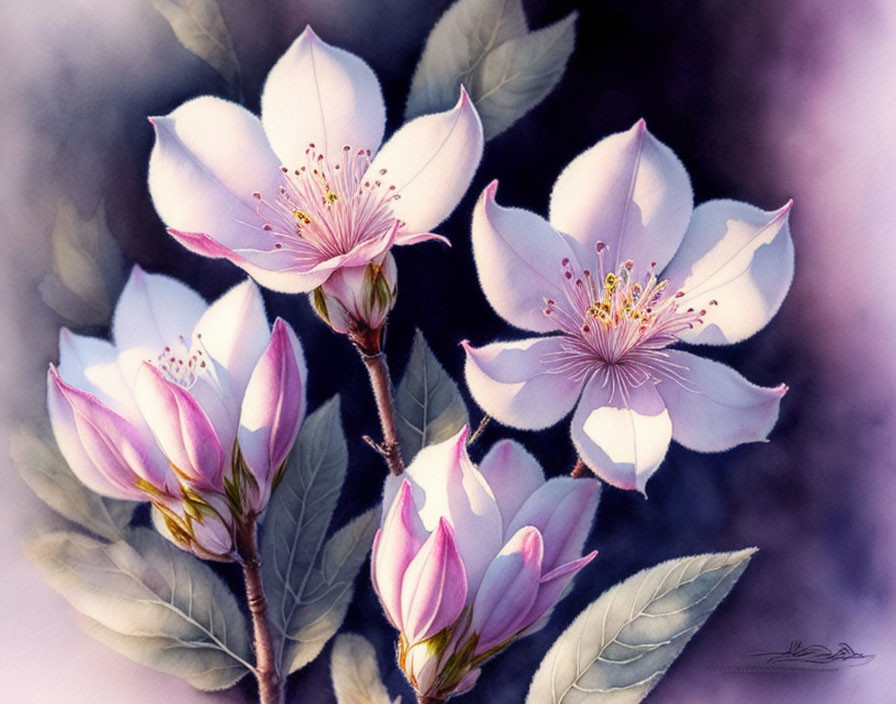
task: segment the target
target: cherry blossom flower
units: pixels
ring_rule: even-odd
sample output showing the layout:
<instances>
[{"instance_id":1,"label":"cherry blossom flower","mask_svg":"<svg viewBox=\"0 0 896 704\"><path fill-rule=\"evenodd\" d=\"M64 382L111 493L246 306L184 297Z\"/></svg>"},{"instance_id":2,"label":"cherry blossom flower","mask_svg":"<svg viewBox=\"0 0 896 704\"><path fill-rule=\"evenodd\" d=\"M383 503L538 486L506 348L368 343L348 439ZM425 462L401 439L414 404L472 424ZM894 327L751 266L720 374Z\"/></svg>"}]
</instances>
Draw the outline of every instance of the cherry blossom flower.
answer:
<instances>
[{"instance_id":1,"label":"cherry blossom flower","mask_svg":"<svg viewBox=\"0 0 896 704\"><path fill-rule=\"evenodd\" d=\"M235 522L252 520L266 507L272 487L292 445L305 414L305 364L302 349L291 327L280 318L269 328L259 290L251 280L245 280L208 306L194 290L168 277L145 273L135 266L116 306L112 327L113 342L61 330L59 369L51 365L48 375L48 404L53 430L63 456L79 479L93 491L114 498L153 502L155 525L171 540L205 558L232 559Z\"/></svg>"},{"instance_id":2,"label":"cherry blossom flower","mask_svg":"<svg viewBox=\"0 0 896 704\"><path fill-rule=\"evenodd\" d=\"M529 211L499 206L495 200L497 181L487 187L475 207L472 229L473 250L483 291L494 309L512 325L546 335L474 348L466 341L466 379L473 397L488 414L512 428L539 429L554 425L574 409L571 438L583 461L601 478L619 487L644 491L648 479L661 463L672 439L697 452L719 452L743 443L764 440L776 422L785 387L765 388L753 385L727 366L672 347L679 342L714 345L738 343L763 328L780 307L793 277L794 254L787 221L791 203L772 213L732 200L711 200L694 209L689 177L677 157L639 122L628 131L609 136L574 159L559 176L552 190L549 222Z\"/></svg>"},{"instance_id":3,"label":"cherry blossom flower","mask_svg":"<svg viewBox=\"0 0 896 704\"><path fill-rule=\"evenodd\" d=\"M310 292L323 284L336 271L382 264L390 246L413 244L440 236L428 232L450 215L470 183L483 151L481 120L463 88L457 106L446 112L422 116L402 126L380 150L385 126L385 109L379 82L370 67L357 56L322 42L308 26L270 71L262 94L260 119L237 104L206 95L186 102L167 116L151 118L157 139L149 162L149 187L156 209L172 235L189 250L208 257L225 258L241 267L263 286L286 293Z\"/></svg>"},{"instance_id":4,"label":"cherry blossom flower","mask_svg":"<svg viewBox=\"0 0 896 704\"><path fill-rule=\"evenodd\" d=\"M580 556L597 508L600 484L592 479L555 478L547 481L537 461L520 444L504 440L493 446L477 468L468 458L465 427L456 437L421 450L403 476L391 476L385 481L383 523L375 538L371 559L372 581L389 621L400 631L398 662L419 695L440 700L472 689L479 675L481 664L517 638L540 630L576 573L596 556L595 552Z\"/></svg>"}]
</instances>

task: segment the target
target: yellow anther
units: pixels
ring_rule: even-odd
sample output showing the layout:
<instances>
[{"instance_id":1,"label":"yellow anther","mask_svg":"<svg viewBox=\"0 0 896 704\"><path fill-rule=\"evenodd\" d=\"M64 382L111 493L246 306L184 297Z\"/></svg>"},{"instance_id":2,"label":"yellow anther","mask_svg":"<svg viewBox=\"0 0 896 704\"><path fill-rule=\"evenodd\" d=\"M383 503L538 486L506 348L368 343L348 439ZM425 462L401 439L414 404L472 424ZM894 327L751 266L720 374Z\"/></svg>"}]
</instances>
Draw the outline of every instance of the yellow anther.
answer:
<instances>
[{"instance_id":1,"label":"yellow anther","mask_svg":"<svg viewBox=\"0 0 896 704\"><path fill-rule=\"evenodd\" d=\"M312 223L312 220L308 214L301 210L295 209L293 213L297 220L303 224L308 225Z\"/></svg>"},{"instance_id":2,"label":"yellow anther","mask_svg":"<svg viewBox=\"0 0 896 704\"><path fill-rule=\"evenodd\" d=\"M340 199L339 198L338 194L332 191L333 190L328 190L326 197L326 201L331 205Z\"/></svg>"},{"instance_id":3,"label":"yellow anther","mask_svg":"<svg viewBox=\"0 0 896 704\"><path fill-rule=\"evenodd\" d=\"M606 274L604 286L608 293L611 294L615 292L618 282L618 277L613 273L611 272Z\"/></svg>"}]
</instances>

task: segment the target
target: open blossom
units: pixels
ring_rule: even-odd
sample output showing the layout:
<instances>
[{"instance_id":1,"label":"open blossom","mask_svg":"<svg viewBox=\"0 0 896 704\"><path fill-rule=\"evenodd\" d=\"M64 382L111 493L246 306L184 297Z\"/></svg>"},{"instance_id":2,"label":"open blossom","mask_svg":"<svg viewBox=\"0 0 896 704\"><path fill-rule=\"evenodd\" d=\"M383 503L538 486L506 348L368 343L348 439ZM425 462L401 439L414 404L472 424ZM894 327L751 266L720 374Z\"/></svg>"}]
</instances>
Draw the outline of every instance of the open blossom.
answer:
<instances>
[{"instance_id":1,"label":"open blossom","mask_svg":"<svg viewBox=\"0 0 896 704\"><path fill-rule=\"evenodd\" d=\"M599 483L592 479L553 478L547 482L537 461L515 441L502 441L493 446L477 468L467 455L465 427L456 437L421 450L403 476L389 476L385 483L382 525L375 538L371 557L372 581L389 621L400 631L398 661L418 695L441 700L472 689L479 675L481 664L518 637L535 632L545 625L552 609L576 573L596 556L595 552L580 556L599 501Z\"/></svg>"},{"instance_id":2,"label":"open blossom","mask_svg":"<svg viewBox=\"0 0 896 704\"><path fill-rule=\"evenodd\" d=\"M617 486L641 491L664 458L671 438L696 451L713 452L765 438L775 423L786 387L764 388L753 385L729 367L671 347L679 342L716 345L736 343L762 329L780 307L793 277L794 255L788 224L789 203L773 213L733 200L711 200L694 209L689 176L671 150L653 137L640 120L631 130L607 137L574 159L559 176L552 191L549 222L529 211L500 207L495 200L497 181L487 187L475 207L472 230L473 249L483 291L495 310L512 325L547 335L475 348L466 343L466 379L472 395L486 412L504 424L523 429L541 429L557 423L573 409L572 440L582 459L598 476Z\"/></svg>"},{"instance_id":3,"label":"open blossom","mask_svg":"<svg viewBox=\"0 0 896 704\"><path fill-rule=\"evenodd\" d=\"M237 104L207 96L189 100L167 116L152 118L157 139L149 164L149 187L157 211L179 243L200 255L231 260L264 286L285 293L312 292L340 269L364 271L370 261L381 266L391 245L405 245L440 237L429 232L449 215L467 189L483 152L483 135L479 116L463 88L457 106L446 112L422 116L406 124L380 149L385 127L385 108L379 83L371 68L355 55L322 42L308 26L271 70L262 93L260 119Z\"/></svg>"},{"instance_id":4,"label":"open blossom","mask_svg":"<svg viewBox=\"0 0 896 704\"><path fill-rule=\"evenodd\" d=\"M269 328L259 290L250 279L238 285L209 305L191 288L166 276L147 274L135 266L116 306L112 327L113 342L61 331L59 367L51 365L48 376L48 405L54 433L63 456L79 479L94 491L114 498L153 502L155 524L170 540L204 558L232 559L236 523L251 520L266 507L273 484L294 441L305 413L305 364L301 346L290 326L280 318Z\"/></svg>"}]
</instances>

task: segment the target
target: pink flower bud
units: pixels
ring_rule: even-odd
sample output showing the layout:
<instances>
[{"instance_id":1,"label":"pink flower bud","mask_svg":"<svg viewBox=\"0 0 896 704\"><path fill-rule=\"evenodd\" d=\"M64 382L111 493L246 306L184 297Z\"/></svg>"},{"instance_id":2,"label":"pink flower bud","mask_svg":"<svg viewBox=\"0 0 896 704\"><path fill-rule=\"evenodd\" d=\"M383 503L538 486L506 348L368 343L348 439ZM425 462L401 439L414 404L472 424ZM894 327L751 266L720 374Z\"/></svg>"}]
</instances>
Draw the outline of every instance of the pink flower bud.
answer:
<instances>
[{"instance_id":1,"label":"pink flower bud","mask_svg":"<svg viewBox=\"0 0 896 704\"><path fill-rule=\"evenodd\" d=\"M362 266L338 269L317 289L311 295L312 305L318 314L337 332L345 334L366 330L377 330L382 327L395 302L397 291L397 269L392 253L388 253L378 262L370 262Z\"/></svg>"}]
</instances>

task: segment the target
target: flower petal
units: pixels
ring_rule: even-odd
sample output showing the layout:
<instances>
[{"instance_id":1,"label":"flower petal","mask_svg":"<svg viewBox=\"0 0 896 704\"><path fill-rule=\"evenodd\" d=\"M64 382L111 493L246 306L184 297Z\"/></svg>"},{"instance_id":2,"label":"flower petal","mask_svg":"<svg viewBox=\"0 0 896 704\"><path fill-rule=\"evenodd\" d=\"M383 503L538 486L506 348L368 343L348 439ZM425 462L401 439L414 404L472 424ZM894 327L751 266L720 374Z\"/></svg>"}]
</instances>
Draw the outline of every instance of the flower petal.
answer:
<instances>
[{"instance_id":1,"label":"flower petal","mask_svg":"<svg viewBox=\"0 0 896 704\"><path fill-rule=\"evenodd\" d=\"M498 342L474 349L466 340L461 343L467 353L465 376L470 393L483 410L504 425L522 429L541 429L555 424L571 411L584 383L551 371L546 361L561 351L563 337L530 338L511 342Z\"/></svg>"},{"instance_id":2,"label":"flower petal","mask_svg":"<svg viewBox=\"0 0 896 704\"><path fill-rule=\"evenodd\" d=\"M611 394L612 384L603 385L600 378L594 377L586 385L572 421L572 440L585 463L604 481L623 489L636 489L643 493L647 481L665 457L672 432L672 426L668 412L655 386L649 382L628 390L626 400L620 392Z\"/></svg>"},{"instance_id":3,"label":"flower petal","mask_svg":"<svg viewBox=\"0 0 896 704\"><path fill-rule=\"evenodd\" d=\"M142 500L149 498L144 490L137 487L141 480L160 490L164 490L168 479L165 462L150 439L143 436L126 420L111 410L90 394L73 387L62 379L55 367L51 365L48 374L48 403L49 415L58 446L70 468L87 487L103 495L121 499Z\"/></svg>"},{"instance_id":4,"label":"flower petal","mask_svg":"<svg viewBox=\"0 0 896 704\"><path fill-rule=\"evenodd\" d=\"M149 189L157 212L166 225L177 230L206 233L229 248L251 246L263 249L272 249L272 236L261 229L263 222L257 212L257 201L252 194L259 192L272 199L276 197L282 177L279 160L270 147L259 119L237 104L204 95L184 103L167 116L151 118L156 134L156 142L149 161Z\"/></svg>"},{"instance_id":5,"label":"flower petal","mask_svg":"<svg viewBox=\"0 0 896 704\"><path fill-rule=\"evenodd\" d=\"M261 99L261 119L273 149L285 165L295 168L305 164L307 147L311 144L328 159L341 158L344 145L375 152L381 143L385 127L385 107L379 82L371 68L356 55L324 43L308 25L272 68L265 83Z\"/></svg>"},{"instance_id":6,"label":"flower petal","mask_svg":"<svg viewBox=\"0 0 896 704\"><path fill-rule=\"evenodd\" d=\"M290 325L278 317L274 324L269 344L251 374L243 400L238 433L238 443L246 464L258 481L260 493L254 503L254 508L261 512L269 499L272 481L280 465L286 458L293 445L306 411L306 385L307 369L301 345Z\"/></svg>"},{"instance_id":7,"label":"flower petal","mask_svg":"<svg viewBox=\"0 0 896 704\"><path fill-rule=\"evenodd\" d=\"M428 232L448 217L467 190L481 158L484 143L481 122L473 104L462 87L460 99L454 108L445 112L421 116L407 123L396 132L377 154L367 173L396 188L397 198L391 202L393 212L404 224L400 235Z\"/></svg>"},{"instance_id":8,"label":"flower petal","mask_svg":"<svg viewBox=\"0 0 896 704\"><path fill-rule=\"evenodd\" d=\"M703 324L679 334L682 339L690 343L731 344L749 337L766 325L778 310L789 289L794 274L794 249L788 221L792 201L777 211L767 212L745 203L727 200L714 200L700 205L696 210L681 247L664 273L673 288L683 290L685 295L679 299L679 304L706 311Z\"/></svg>"},{"instance_id":9,"label":"flower petal","mask_svg":"<svg viewBox=\"0 0 896 704\"><path fill-rule=\"evenodd\" d=\"M740 444L765 440L778 418L780 402L787 390L785 384L770 389L754 385L728 366L683 351L669 350L669 361L681 367L685 386L664 379L656 388L668 409L672 424L672 438L686 447L700 452L721 452Z\"/></svg>"},{"instance_id":10,"label":"flower petal","mask_svg":"<svg viewBox=\"0 0 896 704\"><path fill-rule=\"evenodd\" d=\"M693 210L693 196L688 175L681 163L672 151L648 132L644 121L640 120L628 131L611 135L576 157L558 177L551 195L550 222L557 229L571 236L592 253L598 240L608 245L607 269L614 271L627 259L633 259L640 268L656 261L658 271L671 259L682 240Z\"/></svg>"},{"instance_id":11,"label":"flower petal","mask_svg":"<svg viewBox=\"0 0 896 704\"><path fill-rule=\"evenodd\" d=\"M464 563L455 543L453 530L445 518L440 518L437 526L408 565L402 585L401 595L403 634L410 644L425 640L454 623L464 607L468 590Z\"/></svg>"},{"instance_id":12,"label":"flower petal","mask_svg":"<svg viewBox=\"0 0 896 704\"><path fill-rule=\"evenodd\" d=\"M403 630L401 618L401 589L406 569L429 535L418 514L413 498L410 482L402 481L397 497L388 510L382 528L377 534L371 556L371 572L373 586L392 624L399 630Z\"/></svg>"},{"instance_id":13,"label":"flower petal","mask_svg":"<svg viewBox=\"0 0 896 704\"><path fill-rule=\"evenodd\" d=\"M538 592L533 604L529 611L521 622L527 630L526 635L530 635L541 628L531 628L535 624L552 610L554 606L563 596L568 586L577 573L597 556L596 550L592 552L578 559L562 564L541 577L538 588Z\"/></svg>"},{"instance_id":14,"label":"flower petal","mask_svg":"<svg viewBox=\"0 0 896 704\"><path fill-rule=\"evenodd\" d=\"M178 474L189 482L194 489L224 492L221 479L225 461L225 456L221 443L207 414L200 405L186 389L165 379L155 367L145 362L137 373L136 394L137 402L159 445Z\"/></svg>"},{"instance_id":15,"label":"flower petal","mask_svg":"<svg viewBox=\"0 0 896 704\"><path fill-rule=\"evenodd\" d=\"M533 526L539 530L544 540L543 572L549 572L559 565L579 557L595 516L600 494L600 483L594 479L557 477L548 481L529 497L507 526L504 535L511 536L524 526Z\"/></svg>"},{"instance_id":16,"label":"flower petal","mask_svg":"<svg viewBox=\"0 0 896 704\"><path fill-rule=\"evenodd\" d=\"M576 258L566 240L541 217L523 209L501 207L495 202L498 181L493 181L482 193L474 209L472 224L472 246L481 286L492 307L512 325L537 332L550 332L557 329L556 321L544 313L545 299L566 300L562 286L563 260Z\"/></svg>"},{"instance_id":17,"label":"flower petal","mask_svg":"<svg viewBox=\"0 0 896 704\"><path fill-rule=\"evenodd\" d=\"M541 577L544 546L540 532L532 526L526 526L516 531L489 566L474 600L470 628L479 635L476 653L483 653L511 638L524 624L524 620L535 601L539 588L539 581Z\"/></svg>"},{"instance_id":18,"label":"flower petal","mask_svg":"<svg viewBox=\"0 0 896 704\"><path fill-rule=\"evenodd\" d=\"M491 488L501 513L504 527L507 526L530 495L545 483L544 473L538 461L518 442L504 439L494 444L479 464L479 470Z\"/></svg>"}]
</instances>

